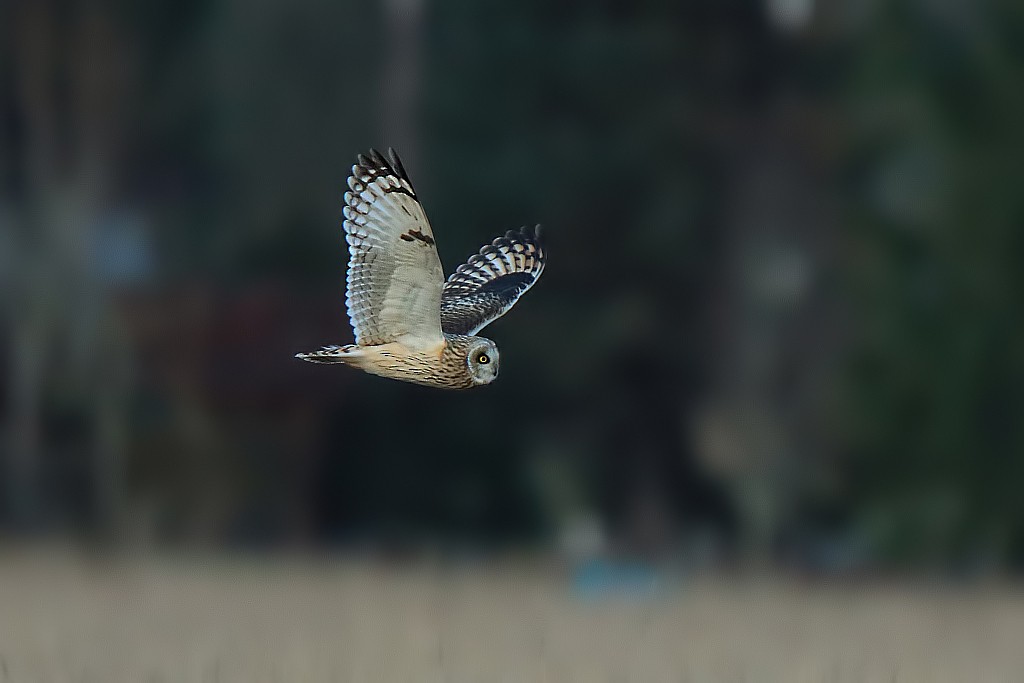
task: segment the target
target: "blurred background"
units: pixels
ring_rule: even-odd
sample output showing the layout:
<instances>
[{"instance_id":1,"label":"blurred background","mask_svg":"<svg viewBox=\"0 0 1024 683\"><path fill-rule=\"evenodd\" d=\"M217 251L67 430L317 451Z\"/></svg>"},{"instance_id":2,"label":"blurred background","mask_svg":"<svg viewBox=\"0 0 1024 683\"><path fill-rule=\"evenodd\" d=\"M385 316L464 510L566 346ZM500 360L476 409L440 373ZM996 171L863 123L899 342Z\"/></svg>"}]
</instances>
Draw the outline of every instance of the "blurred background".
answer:
<instances>
[{"instance_id":1,"label":"blurred background","mask_svg":"<svg viewBox=\"0 0 1024 683\"><path fill-rule=\"evenodd\" d=\"M1021 314L1024 210L1024 7L1011 0L752 0L663 2L382 2L189 0L137 3L34 0L0 8L0 438L0 527L7 539L66 537L157 547L373 549L401 554L428 548L474 553L520 549L679 561L704 568L781 567L828 573L892 568L985 573L1024 569L1024 318ZM399 149L435 227L448 271L505 229L541 222L545 227L551 264L539 286L488 331L504 351L501 382L473 393L438 392L293 360L294 352L352 340L344 313L341 197L354 155L371 147Z\"/></svg>"},{"instance_id":2,"label":"blurred background","mask_svg":"<svg viewBox=\"0 0 1024 683\"><path fill-rule=\"evenodd\" d=\"M4 605L52 605L32 624L0 619L0 670L20 651L23 665L107 649L38 635L87 631L102 614L129 632L157 612L179 614L205 680L221 680L195 647L232 631L190 632L209 605L272 605L251 623L307 623L296 604L350 616L349 634L366 634L351 605L376 615L380 604L484 605L490 614L516 614L516 585L536 586L537 623L564 625L527 641L546 651L577 651L557 634L609 653L628 636L683 628L670 611L591 639L600 618L573 610L564 590L645 592L657 577L774 575L855 583L866 577L1008 578L1024 570L1024 268L1024 5L1013 0L735 0L552 2L179 0L15 0L0 4L0 589ZM399 150L434 226L442 261L450 271L491 238L520 225L544 224L550 264L538 286L487 332L503 350L499 382L468 393L441 392L294 360L294 353L352 340L344 309L343 190L354 156L372 146ZM26 549L55 541L146 556L249 557L242 571L187 580L164 566L94 594L51 579ZM694 651L710 638L742 638L709 680L732 679L736 652L750 653L758 635L787 633L806 650L841 611L813 602L793 618L805 631L780 631L775 621L715 622L719 614L772 614L805 598L736 600L685 604ZM437 590L420 601L416 579L322 574L232 599L244 573L299 556L364 558L376 568L438 558L450 569L418 576ZM878 610L859 622L866 652L895 646L890 635L939 628L919 652L947 652L944 638L966 623L958 603L907 611L886 623L887 597L874 597ZM969 614L988 619L986 647L1024 627L1022 604L998 599ZM543 580L489 572L509 556L571 569ZM314 661L312 642L336 652L327 626L288 642L294 662ZM388 639L442 632L438 615L402 621L399 608ZM450 614L471 652L485 618Z\"/></svg>"}]
</instances>

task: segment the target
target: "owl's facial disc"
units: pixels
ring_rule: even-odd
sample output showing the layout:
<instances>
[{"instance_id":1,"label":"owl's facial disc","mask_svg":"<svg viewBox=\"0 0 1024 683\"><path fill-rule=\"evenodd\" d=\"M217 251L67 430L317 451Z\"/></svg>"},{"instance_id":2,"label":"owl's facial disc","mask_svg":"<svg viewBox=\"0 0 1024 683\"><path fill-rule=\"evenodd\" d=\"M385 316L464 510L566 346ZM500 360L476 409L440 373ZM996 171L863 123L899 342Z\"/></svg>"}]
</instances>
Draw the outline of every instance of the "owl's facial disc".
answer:
<instances>
[{"instance_id":1,"label":"owl's facial disc","mask_svg":"<svg viewBox=\"0 0 1024 683\"><path fill-rule=\"evenodd\" d=\"M481 338L478 343L471 345L467 360L468 367L474 383L478 385L490 383L497 377L499 368L499 357L496 345L489 340Z\"/></svg>"}]
</instances>

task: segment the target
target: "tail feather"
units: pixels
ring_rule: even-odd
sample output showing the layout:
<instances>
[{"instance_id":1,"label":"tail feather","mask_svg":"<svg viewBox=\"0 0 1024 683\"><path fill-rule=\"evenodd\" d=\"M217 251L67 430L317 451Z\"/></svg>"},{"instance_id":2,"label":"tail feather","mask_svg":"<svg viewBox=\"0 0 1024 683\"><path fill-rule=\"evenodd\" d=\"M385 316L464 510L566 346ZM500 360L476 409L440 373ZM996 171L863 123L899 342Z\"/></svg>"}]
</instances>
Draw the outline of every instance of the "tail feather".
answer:
<instances>
[{"instance_id":1,"label":"tail feather","mask_svg":"<svg viewBox=\"0 0 1024 683\"><path fill-rule=\"evenodd\" d=\"M341 346L333 345L331 346L326 346L319 350L306 353L297 353L294 357L299 359L314 363L330 364L333 363L345 363L349 361L351 352L359 348L355 345L351 345Z\"/></svg>"}]
</instances>

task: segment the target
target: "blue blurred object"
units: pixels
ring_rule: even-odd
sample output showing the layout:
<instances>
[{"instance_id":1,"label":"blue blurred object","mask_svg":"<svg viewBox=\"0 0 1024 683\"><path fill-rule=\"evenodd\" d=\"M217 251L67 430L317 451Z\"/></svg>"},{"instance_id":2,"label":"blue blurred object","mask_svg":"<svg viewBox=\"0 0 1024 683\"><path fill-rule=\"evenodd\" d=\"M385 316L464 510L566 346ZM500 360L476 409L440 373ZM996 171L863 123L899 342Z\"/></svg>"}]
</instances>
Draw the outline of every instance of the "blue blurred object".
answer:
<instances>
[{"instance_id":1,"label":"blue blurred object","mask_svg":"<svg viewBox=\"0 0 1024 683\"><path fill-rule=\"evenodd\" d=\"M577 597L590 600L618 597L634 599L643 599L653 597L664 592L666 585L655 568L641 561L635 560L616 561L598 558L582 562L574 571L572 577L572 590Z\"/></svg>"}]
</instances>

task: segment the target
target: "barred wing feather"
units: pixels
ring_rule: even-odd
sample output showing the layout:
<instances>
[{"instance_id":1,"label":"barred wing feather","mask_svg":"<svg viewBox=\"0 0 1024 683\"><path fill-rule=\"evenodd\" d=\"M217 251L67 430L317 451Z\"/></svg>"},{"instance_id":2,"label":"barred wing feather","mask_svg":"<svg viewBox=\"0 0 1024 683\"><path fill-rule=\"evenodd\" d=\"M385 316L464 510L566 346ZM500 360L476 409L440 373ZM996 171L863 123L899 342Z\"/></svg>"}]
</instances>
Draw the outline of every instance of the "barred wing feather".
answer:
<instances>
[{"instance_id":1,"label":"barred wing feather","mask_svg":"<svg viewBox=\"0 0 1024 683\"><path fill-rule=\"evenodd\" d=\"M346 307L358 343L362 346L399 342L413 349L433 349L443 344L439 313L444 277L431 228L411 183L396 153L391 148L388 160L372 148L368 156L360 155L348 180L349 191L345 193L344 227L350 255L347 279Z\"/></svg>"},{"instance_id":2,"label":"barred wing feather","mask_svg":"<svg viewBox=\"0 0 1024 683\"><path fill-rule=\"evenodd\" d=\"M540 225L533 229L512 230L485 246L452 274L444 286L441 299L441 325L444 333L473 335L507 312L541 275L545 264L545 254L540 235Z\"/></svg>"}]
</instances>

